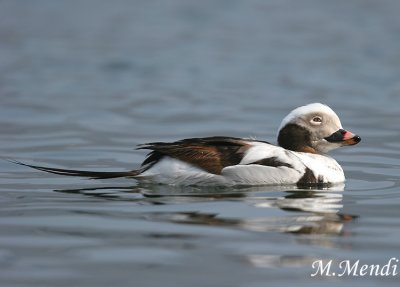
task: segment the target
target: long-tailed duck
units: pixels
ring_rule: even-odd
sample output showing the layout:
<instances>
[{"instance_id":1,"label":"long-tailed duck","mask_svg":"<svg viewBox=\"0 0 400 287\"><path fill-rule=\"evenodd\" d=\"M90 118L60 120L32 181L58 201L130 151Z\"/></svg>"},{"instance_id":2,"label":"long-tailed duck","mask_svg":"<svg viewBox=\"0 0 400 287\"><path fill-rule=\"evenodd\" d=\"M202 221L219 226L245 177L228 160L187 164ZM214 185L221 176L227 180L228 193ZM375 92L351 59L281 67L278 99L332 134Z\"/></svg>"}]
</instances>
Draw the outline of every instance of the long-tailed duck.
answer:
<instances>
[{"instance_id":1,"label":"long-tailed duck","mask_svg":"<svg viewBox=\"0 0 400 287\"><path fill-rule=\"evenodd\" d=\"M330 150L343 146L354 145L360 142L360 137L343 129L340 120L334 111L327 106L319 103L314 103L293 109L283 120L279 129L277 138L278 146L265 141L221 136L185 139L173 142L156 142L140 145L138 149L151 150L139 169L125 172L101 172L51 168L21 163L17 163L54 174L89 177L97 179L124 177L133 177L142 182L150 182L174 185L277 185L296 184L302 186L306 185L342 183L345 179L343 170L336 160L325 154Z\"/></svg>"}]
</instances>

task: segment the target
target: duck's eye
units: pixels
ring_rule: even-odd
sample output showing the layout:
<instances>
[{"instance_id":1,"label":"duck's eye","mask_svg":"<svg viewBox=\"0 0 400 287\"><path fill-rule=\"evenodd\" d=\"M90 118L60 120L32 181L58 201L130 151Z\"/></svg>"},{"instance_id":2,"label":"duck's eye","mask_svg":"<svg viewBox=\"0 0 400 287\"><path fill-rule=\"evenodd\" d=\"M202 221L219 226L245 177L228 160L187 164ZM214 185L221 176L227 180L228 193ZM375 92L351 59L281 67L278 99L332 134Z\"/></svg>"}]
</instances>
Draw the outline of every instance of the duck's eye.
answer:
<instances>
[{"instance_id":1,"label":"duck's eye","mask_svg":"<svg viewBox=\"0 0 400 287\"><path fill-rule=\"evenodd\" d=\"M321 124L322 122L322 117L318 116L316 116L312 118L312 123L315 124Z\"/></svg>"}]
</instances>

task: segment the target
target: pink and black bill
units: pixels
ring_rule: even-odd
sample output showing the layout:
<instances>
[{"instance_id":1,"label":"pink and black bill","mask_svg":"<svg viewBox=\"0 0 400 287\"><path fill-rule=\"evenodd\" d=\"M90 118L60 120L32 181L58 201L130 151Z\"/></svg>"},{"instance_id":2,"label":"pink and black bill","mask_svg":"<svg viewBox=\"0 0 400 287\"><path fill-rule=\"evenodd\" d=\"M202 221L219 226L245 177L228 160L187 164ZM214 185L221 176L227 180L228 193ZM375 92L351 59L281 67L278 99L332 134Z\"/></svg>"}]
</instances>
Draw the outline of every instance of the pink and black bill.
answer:
<instances>
[{"instance_id":1,"label":"pink and black bill","mask_svg":"<svg viewBox=\"0 0 400 287\"><path fill-rule=\"evenodd\" d=\"M340 129L334 133L324 139L328 141L329 142L334 143L338 143L344 145L354 145L360 142L361 140L361 138L359 136L352 133L343 129Z\"/></svg>"}]
</instances>

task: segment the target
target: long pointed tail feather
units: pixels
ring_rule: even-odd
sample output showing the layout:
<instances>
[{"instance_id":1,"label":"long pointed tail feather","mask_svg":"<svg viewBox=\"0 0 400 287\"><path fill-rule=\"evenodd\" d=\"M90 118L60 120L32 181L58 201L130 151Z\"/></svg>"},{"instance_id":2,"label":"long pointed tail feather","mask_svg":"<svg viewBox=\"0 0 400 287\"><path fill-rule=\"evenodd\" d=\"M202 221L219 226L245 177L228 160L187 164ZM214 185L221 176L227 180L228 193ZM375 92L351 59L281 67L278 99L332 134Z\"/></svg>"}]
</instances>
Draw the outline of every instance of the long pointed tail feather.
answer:
<instances>
[{"instance_id":1,"label":"long pointed tail feather","mask_svg":"<svg viewBox=\"0 0 400 287\"><path fill-rule=\"evenodd\" d=\"M16 164L29 167L38 170L54 174L61 175L70 176L87 177L93 179L106 179L124 177L131 177L136 176L140 174L139 170L126 171L118 172L107 172L87 171L81 170L67 169L53 168L40 166L23 163L19 161L13 160L7 160Z\"/></svg>"}]
</instances>

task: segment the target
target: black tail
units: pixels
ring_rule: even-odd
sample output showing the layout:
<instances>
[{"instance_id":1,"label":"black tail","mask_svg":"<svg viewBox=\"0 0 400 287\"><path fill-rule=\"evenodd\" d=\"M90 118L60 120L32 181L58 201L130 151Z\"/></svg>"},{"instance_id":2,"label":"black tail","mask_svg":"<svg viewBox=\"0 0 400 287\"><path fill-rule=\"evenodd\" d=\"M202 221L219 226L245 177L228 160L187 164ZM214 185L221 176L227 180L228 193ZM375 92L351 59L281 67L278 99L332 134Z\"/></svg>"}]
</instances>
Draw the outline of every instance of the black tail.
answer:
<instances>
[{"instance_id":1,"label":"black tail","mask_svg":"<svg viewBox=\"0 0 400 287\"><path fill-rule=\"evenodd\" d=\"M54 174L69 176L73 176L86 177L93 179L106 179L124 177L131 177L136 176L140 174L140 170L135 170L123 172L105 172L87 171L68 169L51 168L47 167L40 166L27 164L14 160L7 160L16 164L29 167L38 170Z\"/></svg>"}]
</instances>

